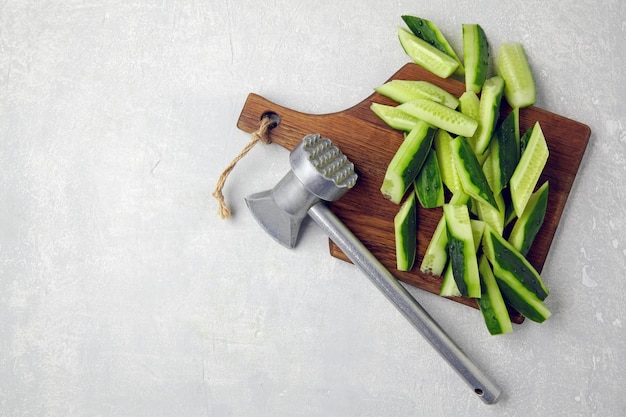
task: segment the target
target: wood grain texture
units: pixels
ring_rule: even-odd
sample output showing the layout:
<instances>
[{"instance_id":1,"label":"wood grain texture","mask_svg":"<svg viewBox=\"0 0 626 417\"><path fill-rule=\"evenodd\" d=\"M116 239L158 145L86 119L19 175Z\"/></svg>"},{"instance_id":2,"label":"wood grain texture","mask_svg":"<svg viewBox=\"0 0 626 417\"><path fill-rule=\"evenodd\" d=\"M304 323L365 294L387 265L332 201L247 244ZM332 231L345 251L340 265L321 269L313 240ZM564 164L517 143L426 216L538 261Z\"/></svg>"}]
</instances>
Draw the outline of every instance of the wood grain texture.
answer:
<instances>
[{"instance_id":1,"label":"wood grain texture","mask_svg":"<svg viewBox=\"0 0 626 417\"><path fill-rule=\"evenodd\" d=\"M258 129L260 119L267 113L272 113L280 117L280 123L270 131L270 139L291 151L307 133L318 133L331 139L354 164L359 178L357 185L340 200L329 205L333 211L397 279L416 287L437 294L442 282L441 277L423 274L418 269L429 241L442 214L441 209L418 209L417 256L414 268L407 272L395 270L395 248L393 219L399 207L383 198L379 190L387 167L403 138L402 132L391 129L369 109L372 102L394 105L393 101L377 93L374 93L356 105L340 112L313 115L292 110L276 104L256 94L249 94L236 126L249 133ZM548 144L550 155L539 184L547 180L550 184L548 207L544 223L527 258L538 271L542 270L591 133L589 126L533 106L520 111L520 129L522 133L536 122L540 123ZM442 79L409 62L388 79L426 80L445 89L458 97L465 91L465 84L453 79ZM330 241L330 255L348 261L347 257ZM455 301L477 308L475 300L462 298L450 298ZM512 320L520 324L524 319L518 312L510 311ZM501 118L506 116L510 111L503 99ZM549 278L545 284L550 287Z\"/></svg>"}]
</instances>

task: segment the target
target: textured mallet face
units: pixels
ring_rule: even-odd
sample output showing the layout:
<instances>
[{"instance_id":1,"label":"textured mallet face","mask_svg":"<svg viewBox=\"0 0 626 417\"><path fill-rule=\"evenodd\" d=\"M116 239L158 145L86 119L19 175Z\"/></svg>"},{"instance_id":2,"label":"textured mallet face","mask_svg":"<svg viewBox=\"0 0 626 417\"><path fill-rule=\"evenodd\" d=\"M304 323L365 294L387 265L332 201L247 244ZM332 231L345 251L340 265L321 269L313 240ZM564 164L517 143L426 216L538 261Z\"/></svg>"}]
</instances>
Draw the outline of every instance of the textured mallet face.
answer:
<instances>
[{"instance_id":1,"label":"textured mallet face","mask_svg":"<svg viewBox=\"0 0 626 417\"><path fill-rule=\"evenodd\" d=\"M330 139L322 137L318 134L311 134L304 137L302 144L302 149L308 156L308 160L318 173L328 180L332 181L335 186L339 188L350 189L355 185L358 177L354 170L354 164L332 143Z\"/></svg>"},{"instance_id":2,"label":"textured mallet face","mask_svg":"<svg viewBox=\"0 0 626 417\"><path fill-rule=\"evenodd\" d=\"M304 187L312 194L325 201L335 201L342 197L356 182L357 176L354 170L354 166L342 152L327 138L317 133L306 135L301 142L290 154L291 167L294 174Z\"/></svg>"}]
</instances>

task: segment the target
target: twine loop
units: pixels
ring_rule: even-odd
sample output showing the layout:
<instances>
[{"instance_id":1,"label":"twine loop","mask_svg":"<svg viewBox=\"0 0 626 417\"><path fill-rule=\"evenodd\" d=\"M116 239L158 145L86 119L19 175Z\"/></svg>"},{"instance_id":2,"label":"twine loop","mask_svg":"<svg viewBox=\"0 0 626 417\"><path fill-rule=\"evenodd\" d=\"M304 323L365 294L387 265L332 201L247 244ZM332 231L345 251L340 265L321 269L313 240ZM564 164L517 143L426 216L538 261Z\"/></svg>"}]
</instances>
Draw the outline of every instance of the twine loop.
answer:
<instances>
[{"instance_id":1,"label":"twine loop","mask_svg":"<svg viewBox=\"0 0 626 417\"><path fill-rule=\"evenodd\" d=\"M259 142L266 144L271 144L272 142L268 134L269 130L274 127L277 123L272 117L265 115L261 119L259 128L251 134L252 138L248 143L232 161L226 167L218 179L215 189L212 194L218 201L219 205L218 209L218 213L222 219L228 219L231 215L231 211L226 204L222 190L223 189L227 178L238 162Z\"/></svg>"}]
</instances>

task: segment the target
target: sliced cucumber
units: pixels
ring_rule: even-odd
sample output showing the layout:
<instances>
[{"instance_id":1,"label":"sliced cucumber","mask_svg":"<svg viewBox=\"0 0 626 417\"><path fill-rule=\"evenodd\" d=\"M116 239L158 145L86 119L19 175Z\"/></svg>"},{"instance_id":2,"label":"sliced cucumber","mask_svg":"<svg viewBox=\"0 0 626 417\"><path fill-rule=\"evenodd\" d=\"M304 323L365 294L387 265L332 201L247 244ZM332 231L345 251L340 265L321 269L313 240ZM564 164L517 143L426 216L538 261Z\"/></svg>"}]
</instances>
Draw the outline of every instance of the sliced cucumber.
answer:
<instances>
[{"instance_id":1,"label":"sliced cucumber","mask_svg":"<svg viewBox=\"0 0 626 417\"><path fill-rule=\"evenodd\" d=\"M448 78L458 68L459 64L456 60L423 40L417 37L405 29L400 27L398 33L399 40L405 52L416 64L421 66L432 73L442 78Z\"/></svg>"},{"instance_id":2,"label":"sliced cucumber","mask_svg":"<svg viewBox=\"0 0 626 417\"><path fill-rule=\"evenodd\" d=\"M488 64L489 60L489 46L486 35L480 25L476 24L462 24L463 50L465 68L465 77L466 91L472 91L476 93L480 92L487 77Z\"/></svg>"},{"instance_id":3,"label":"sliced cucumber","mask_svg":"<svg viewBox=\"0 0 626 417\"><path fill-rule=\"evenodd\" d=\"M457 172L464 192L476 199L497 209L498 209L497 203L483 171L479 163L466 138L459 136L452 141L452 149Z\"/></svg>"},{"instance_id":4,"label":"sliced cucumber","mask_svg":"<svg viewBox=\"0 0 626 417\"><path fill-rule=\"evenodd\" d=\"M495 195L499 194L507 185L519 161L520 156L519 151L520 147L519 143L520 139L519 134L519 109L515 108L509 114L498 126L490 142L490 156L492 163L493 180L492 189Z\"/></svg>"},{"instance_id":5,"label":"sliced cucumber","mask_svg":"<svg viewBox=\"0 0 626 417\"><path fill-rule=\"evenodd\" d=\"M399 103L410 101L417 99L426 99L438 102L447 106L453 109L457 108L459 104L459 99L445 90L427 81L421 80L400 80L396 79L387 82L375 88L375 91Z\"/></svg>"},{"instance_id":6,"label":"sliced cucumber","mask_svg":"<svg viewBox=\"0 0 626 417\"><path fill-rule=\"evenodd\" d=\"M543 223L547 208L549 187L547 180L538 190L531 195L524 211L521 216L517 219L512 229L508 239L509 243L523 255L527 255L536 236Z\"/></svg>"},{"instance_id":7,"label":"sliced cucumber","mask_svg":"<svg viewBox=\"0 0 626 417\"><path fill-rule=\"evenodd\" d=\"M461 294L466 297L476 298L480 298L480 285L476 252L468 208L464 205L459 205L445 204L443 208L446 223L448 238L448 251L450 263L452 268L454 279Z\"/></svg>"},{"instance_id":8,"label":"sliced cucumber","mask_svg":"<svg viewBox=\"0 0 626 417\"><path fill-rule=\"evenodd\" d=\"M481 297L477 301L486 326L491 335L497 335L509 333L513 330L509 314L504 300L490 265L486 258L483 255L479 261L479 272L481 280Z\"/></svg>"},{"instance_id":9,"label":"sliced cucumber","mask_svg":"<svg viewBox=\"0 0 626 417\"><path fill-rule=\"evenodd\" d=\"M478 125L477 130L473 138L473 147L476 154L480 156L485 153L488 147L498 120L502 95L504 88L504 80L499 76L494 76L485 81L480 98Z\"/></svg>"},{"instance_id":10,"label":"sliced cucumber","mask_svg":"<svg viewBox=\"0 0 626 417\"><path fill-rule=\"evenodd\" d=\"M389 126L396 130L409 131L415 127L420 120L398 109L395 106L385 105L377 103L371 103L370 109L382 120Z\"/></svg>"},{"instance_id":11,"label":"sliced cucumber","mask_svg":"<svg viewBox=\"0 0 626 417\"><path fill-rule=\"evenodd\" d=\"M521 253L488 226L486 226L482 243L483 250L493 267L494 274L499 278L507 277L511 280L515 281L532 293L539 299L543 300L547 297L549 293L540 275L536 270Z\"/></svg>"},{"instance_id":12,"label":"sliced cucumber","mask_svg":"<svg viewBox=\"0 0 626 417\"><path fill-rule=\"evenodd\" d=\"M415 181L415 188L418 199L422 207L429 208L441 207L444 203L444 190L435 149L431 148L425 161Z\"/></svg>"},{"instance_id":13,"label":"sliced cucumber","mask_svg":"<svg viewBox=\"0 0 626 417\"><path fill-rule=\"evenodd\" d=\"M421 120L406 136L404 140L399 147L387 168L381 188L382 195L396 204L400 203L410 185L413 183L425 160L432 145L433 137L436 130L432 128Z\"/></svg>"},{"instance_id":14,"label":"sliced cucumber","mask_svg":"<svg viewBox=\"0 0 626 417\"><path fill-rule=\"evenodd\" d=\"M453 194L462 190L454 160L451 143L454 140L446 130L438 129L435 135L433 144L438 161L442 181L445 185Z\"/></svg>"},{"instance_id":15,"label":"sliced cucumber","mask_svg":"<svg viewBox=\"0 0 626 417\"><path fill-rule=\"evenodd\" d=\"M507 43L502 43L499 48L497 59L496 71L505 80L504 95L511 108L522 108L530 106L535 103L536 95L535 82L525 53L521 43L511 42Z\"/></svg>"},{"instance_id":16,"label":"sliced cucumber","mask_svg":"<svg viewBox=\"0 0 626 417\"><path fill-rule=\"evenodd\" d=\"M475 120L479 120L479 116L480 100L477 94L472 91L465 91L459 98L459 109L462 113Z\"/></svg>"},{"instance_id":17,"label":"sliced cucumber","mask_svg":"<svg viewBox=\"0 0 626 417\"><path fill-rule=\"evenodd\" d=\"M422 99L418 99L398 105L397 108L431 125L457 135L466 136L472 136L478 127L477 121L459 112L444 105L430 100Z\"/></svg>"},{"instance_id":18,"label":"sliced cucumber","mask_svg":"<svg viewBox=\"0 0 626 417\"><path fill-rule=\"evenodd\" d=\"M502 235L504 231L505 221L505 205L501 194L495 195L494 196L498 207L497 208L478 200L474 200L476 211L478 218L490 226L497 232Z\"/></svg>"},{"instance_id":19,"label":"sliced cucumber","mask_svg":"<svg viewBox=\"0 0 626 417\"><path fill-rule=\"evenodd\" d=\"M510 188L512 200L516 215L520 218L528 201L533 192L541 174L547 162L549 156L549 152L546 141L539 122L536 122L533 127L531 136L510 180Z\"/></svg>"},{"instance_id":20,"label":"sliced cucumber","mask_svg":"<svg viewBox=\"0 0 626 417\"><path fill-rule=\"evenodd\" d=\"M524 134L520 139L520 157L524 152L527 146L529 140L532 134L532 126L528 128Z\"/></svg>"},{"instance_id":21,"label":"sliced cucumber","mask_svg":"<svg viewBox=\"0 0 626 417\"><path fill-rule=\"evenodd\" d=\"M443 277L442 285L439 292L439 295L445 297L463 297L458 287L454 278L452 264L448 264L445 270Z\"/></svg>"},{"instance_id":22,"label":"sliced cucumber","mask_svg":"<svg viewBox=\"0 0 626 417\"><path fill-rule=\"evenodd\" d=\"M464 68L458 56L437 26L432 22L428 20L413 16L403 15L402 18L413 34L455 59L459 65L455 72L460 75L464 75Z\"/></svg>"},{"instance_id":23,"label":"sliced cucumber","mask_svg":"<svg viewBox=\"0 0 626 417\"><path fill-rule=\"evenodd\" d=\"M445 216L442 216L430 240L421 263L420 268L421 272L430 275L441 276L448 261L447 246L447 242L448 242Z\"/></svg>"},{"instance_id":24,"label":"sliced cucumber","mask_svg":"<svg viewBox=\"0 0 626 417\"><path fill-rule=\"evenodd\" d=\"M406 200L402 204L400 209L394 217L394 223L396 250L397 269L401 271L409 271L413 266L415 260L416 250L417 213L417 207L415 193L410 193Z\"/></svg>"}]
</instances>

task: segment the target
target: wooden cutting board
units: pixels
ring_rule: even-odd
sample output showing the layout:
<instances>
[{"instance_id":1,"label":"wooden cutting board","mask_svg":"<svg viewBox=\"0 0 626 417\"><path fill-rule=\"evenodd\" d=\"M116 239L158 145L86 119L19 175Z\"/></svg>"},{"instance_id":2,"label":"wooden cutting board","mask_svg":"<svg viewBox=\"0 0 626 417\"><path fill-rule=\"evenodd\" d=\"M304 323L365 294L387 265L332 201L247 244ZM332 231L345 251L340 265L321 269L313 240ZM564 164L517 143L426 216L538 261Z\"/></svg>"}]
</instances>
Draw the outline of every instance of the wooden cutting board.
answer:
<instances>
[{"instance_id":1,"label":"wooden cutting board","mask_svg":"<svg viewBox=\"0 0 626 417\"><path fill-rule=\"evenodd\" d=\"M410 272L396 271L395 247L393 219L399 207L383 198L380 189L387 166L403 139L403 133L390 128L369 109L372 102L393 105L398 104L375 92L357 105L339 112L326 114L306 114L283 107L255 94L249 94L236 126L249 134L258 129L260 120L264 115L272 114L281 120L269 133L271 140L291 151L308 133L318 133L331 139L354 164L359 178L355 187L340 200L330 204L332 210L396 278L415 287L437 294L443 278L420 273L419 268L423 255L442 213L441 209L418 209L417 256L414 268ZM520 110L520 132L524 131L539 121L547 141L550 155L539 184L549 179L550 185L547 213L543 225L527 258L538 271L542 270L591 133L590 128L586 125L533 106ZM465 90L465 85L457 80L440 78L409 62L389 79L426 80L445 89L459 97ZM330 240L330 255L348 261L347 257ZM477 308L475 300L452 297L455 301ZM518 312L510 311L513 322L520 323L524 320ZM510 110L503 101L501 117L506 116ZM543 277L549 289L551 280L563 277Z\"/></svg>"}]
</instances>

